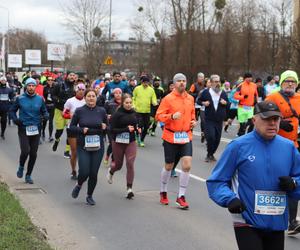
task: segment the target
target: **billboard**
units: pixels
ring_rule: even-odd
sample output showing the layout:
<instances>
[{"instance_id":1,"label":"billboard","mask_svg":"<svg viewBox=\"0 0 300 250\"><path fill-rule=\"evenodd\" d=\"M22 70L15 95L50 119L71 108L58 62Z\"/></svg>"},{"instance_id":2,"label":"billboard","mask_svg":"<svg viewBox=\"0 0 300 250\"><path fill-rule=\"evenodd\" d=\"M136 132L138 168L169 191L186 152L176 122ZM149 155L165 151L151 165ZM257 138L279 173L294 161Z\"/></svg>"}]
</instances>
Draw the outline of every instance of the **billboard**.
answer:
<instances>
[{"instance_id":1,"label":"billboard","mask_svg":"<svg viewBox=\"0 0 300 250\"><path fill-rule=\"evenodd\" d=\"M31 50L27 49L29 50L25 50L25 64L32 65L41 65L41 50Z\"/></svg>"},{"instance_id":2,"label":"billboard","mask_svg":"<svg viewBox=\"0 0 300 250\"><path fill-rule=\"evenodd\" d=\"M47 49L47 60L52 61L63 61L65 60L66 46L63 44L48 44Z\"/></svg>"},{"instance_id":3,"label":"billboard","mask_svg":"<svg viewBox=\"0 0 300 250\"><path fill-rule=\"evenodd\" d=\"M20 54L8 54L8 68L22 68L22 55Z\"/></svg>"}]
</instances>

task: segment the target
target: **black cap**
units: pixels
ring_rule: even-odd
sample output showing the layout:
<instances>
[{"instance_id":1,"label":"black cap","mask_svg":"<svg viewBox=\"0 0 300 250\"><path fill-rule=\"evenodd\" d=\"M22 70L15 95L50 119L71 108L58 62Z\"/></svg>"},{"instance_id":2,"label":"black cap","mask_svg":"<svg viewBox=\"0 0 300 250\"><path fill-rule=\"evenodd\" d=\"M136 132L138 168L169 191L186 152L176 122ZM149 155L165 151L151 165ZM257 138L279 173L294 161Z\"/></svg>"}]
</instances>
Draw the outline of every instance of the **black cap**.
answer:
<instances>
[{"instance_id":1,"label":"black cap","mask_svg":"<svg viewBox=\"0 0 300 250\"><path fill-rule=\"evenodd\" d=\"M281 113L278 107L275 103L268 101L264 101L259 103L258 103L255 105L254 112L255 115L258 114L264 119L275 116L282 117Z\"/></svg>"},{"instance_id":2,"label":"black cap","mask_svg":"<svg viewBox=\"0 0 300 250\"><path fill-rule=\"evenodd\" d=\"M149 83L150 81L149 77L147 76L141 76L140 80L142 83L145 82Z\"/></svg>"},{"instance_id":3,"label":"black cap","mask_svg":"<svg viewBox=\"0 0 300 250\"><path fill-rule=\"evenodd\" d=\"M40 81L41 77L41 76L37 74L35 75L33 75L32 78L36 80L37 79L39 79Z\"/></svg>"}]
</instances>

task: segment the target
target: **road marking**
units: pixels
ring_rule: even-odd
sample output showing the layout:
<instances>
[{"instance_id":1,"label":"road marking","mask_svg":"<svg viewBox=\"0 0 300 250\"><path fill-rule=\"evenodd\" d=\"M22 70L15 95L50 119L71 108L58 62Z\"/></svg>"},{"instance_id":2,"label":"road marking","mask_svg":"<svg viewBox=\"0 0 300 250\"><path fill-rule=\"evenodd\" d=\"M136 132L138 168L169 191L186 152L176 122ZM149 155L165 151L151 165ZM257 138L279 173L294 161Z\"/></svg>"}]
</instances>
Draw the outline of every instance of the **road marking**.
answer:
<instances>
[{"instance_id":1,"label":"road marking","mask_svg":"<svg viewBox=\"0 0 300 250\"><path fill-rule=\"evenodd\" d=\"M224 138L222 136L221 140L222 142L229 143L233 140L232 139ZM195 131L193 131L193 134L196 136L201 136L201 132Z\"/></svg>"},{"instance_id":2,"label":"road marking","mask_svg":"<svg viewBox=\"0 0 300 250\"><path fill-rule=\"evenodd\" d=\"M195 175L191 174L190 173L190 177L201 182L206 182L206 179L204 179ZM182 173L182 170L178 169L175 169L176 172L181 173Z\"/></svg>"}]
</instances>

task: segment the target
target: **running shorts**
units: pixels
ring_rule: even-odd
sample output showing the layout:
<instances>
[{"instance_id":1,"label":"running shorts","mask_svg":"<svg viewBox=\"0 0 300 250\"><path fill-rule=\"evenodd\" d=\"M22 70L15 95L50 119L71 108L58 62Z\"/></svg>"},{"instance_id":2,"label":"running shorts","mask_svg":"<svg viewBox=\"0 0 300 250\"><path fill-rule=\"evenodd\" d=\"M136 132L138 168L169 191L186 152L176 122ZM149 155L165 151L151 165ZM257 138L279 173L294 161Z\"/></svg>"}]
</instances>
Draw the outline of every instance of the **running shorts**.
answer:
<instances>
[{"instance_id":1,"label":"running shorts","mask_svg":"<svg viewBox=\"0 0 300 250\"><path fill-rule=\"evenodd\" d=\"M55 108L55 111L54 118L56 130L63 130L66 126L68 123L68 119L64 119L62 115L62 111L58 109Z\"/></svg>"},{"instance_id":2,"label":"running shorts","mask_svg":"<svg viewBox=\"0 0 300 250\"><path fill-rule=\"evenodd\" d=\"M189 143L183 144L176 144L170 143L164 140L163 143L165 159L165 163L169 164L170 163L174 163L176 158L176 156L180 156L180 158L184 157L185 156L192 156L192 142L190 141Z\"/></svg>"},{"instance_id":3,"label":"running shorts","mask_svg":"<svg viewBox=\"0 0 300 250\"><path fill-rule=\"evenodd\" d=\"M249 118L250 120L253 116L254 112L254 108L252 107L247 106L247 108L243 107L245 106L240 107L239 105L238 110L238 120L240 123L244 123L248 121Z\"/></svg>"}]
</instances>

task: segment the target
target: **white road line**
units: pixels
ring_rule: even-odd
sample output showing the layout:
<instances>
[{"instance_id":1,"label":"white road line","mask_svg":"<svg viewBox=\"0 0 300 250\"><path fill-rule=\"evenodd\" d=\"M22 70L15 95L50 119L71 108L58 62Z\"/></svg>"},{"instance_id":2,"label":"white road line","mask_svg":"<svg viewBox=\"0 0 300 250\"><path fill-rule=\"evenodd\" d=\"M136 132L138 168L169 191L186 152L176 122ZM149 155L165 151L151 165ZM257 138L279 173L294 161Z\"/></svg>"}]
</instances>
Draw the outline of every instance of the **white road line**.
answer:
<instances>
[{"instance_id":1,"label":"white road line","mask_svg":"<svg viewBox=\"0 0 300 250\"><path fill-rule=\"evenodd\" d=\"M232 139L224 138L222 136L221 140L222 142L229 143L233 140ZM193 131L193 134L196 136L201 136L201 132L195 131Z\"/></svg>"},{"instance_id":2,"label":"white road line","mask_svg":"<svg viewBox=\"0 0 300 250\"><path fill-rule=\"evenodd\" d=\"M190 177L201 182L206 182L206 179L204 179L195 175L191 174L190 173ZM180 173L183 171L179 169L176 169L175 168L176 172Z\"/></svg>"}]
</instances>

